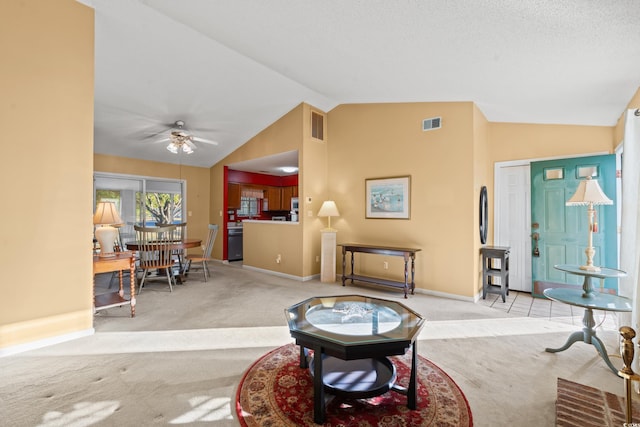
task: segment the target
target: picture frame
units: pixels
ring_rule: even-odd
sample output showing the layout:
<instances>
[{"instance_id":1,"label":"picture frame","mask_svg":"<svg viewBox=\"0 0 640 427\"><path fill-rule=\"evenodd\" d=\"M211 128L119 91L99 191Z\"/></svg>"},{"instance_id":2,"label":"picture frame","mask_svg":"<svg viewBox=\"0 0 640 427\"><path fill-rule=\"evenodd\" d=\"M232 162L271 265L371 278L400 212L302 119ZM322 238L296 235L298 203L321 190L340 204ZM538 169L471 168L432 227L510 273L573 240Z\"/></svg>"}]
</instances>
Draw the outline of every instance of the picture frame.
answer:
<instances>
[{"instance_id":1,"label":"picture frame","mask_svg":"<svg viewBox=\"0 0 640 427\"><path fill-rule=\"evenodd\" d=\"M393 219L410 219L410 194L411 176L398 176L400 177L376 178L371 178L365 179L365 207L366 211L365 218Z\"/></svg>"}]
</instances>

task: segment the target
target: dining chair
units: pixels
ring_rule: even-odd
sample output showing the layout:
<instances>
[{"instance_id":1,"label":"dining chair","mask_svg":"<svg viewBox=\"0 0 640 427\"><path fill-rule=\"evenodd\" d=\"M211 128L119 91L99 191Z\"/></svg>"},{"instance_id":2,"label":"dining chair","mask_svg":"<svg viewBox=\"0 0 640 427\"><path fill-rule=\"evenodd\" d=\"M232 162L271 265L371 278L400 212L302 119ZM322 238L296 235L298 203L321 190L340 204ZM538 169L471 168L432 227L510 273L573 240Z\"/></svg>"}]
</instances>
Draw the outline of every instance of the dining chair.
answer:
<instances>
[{"instance_id":1,"label":"dining chair","mask_svg":"<svg viewBox=\"0 0 640 427\"><path fill-rule=\"evenodd\" d=\"M175 282L173 274L173 268L174 262L172 254L172 243L174 240L175 225L170 226L152 227L134 226L136 234L136 240L139 246L138 254L139 258L138 268L141 269L143 274L139 286L138 293L140 293L147 277L152 270L157 270L159 274L165 273L171 293Z\"/></svg>"},{"instance_id":2,"label":"dining chair","mask_svg":"<svg viewBox=\"0 0 640 427\"><path fill-rule=\"evenodd\" d=\"M172 240L177 241L183 241L186 237L186 228L187 224L185 221L184 223L172 224L156 222L155 225L159 227L174 226L176 227L172 234ZM186 249L175 249L171 252L176 262L177 261L180 273L184 272L184 267L186 267L184 258L186 254Z\"/></svg>"},{"instance_id":3,"label":"dining chair","mask_svg":"<svg viewBox=\"0 0 640 427\"><path fill-rule=\"evenodd\" d=\"M208 226L209 230L207 238L205 243L202 247L203 251L202 255L187 254L186 258L186 262L185 275L188 275L192 263L198 263L202 264L202 268L204 272L205 283L207 281L210 274L207 262L211 260L211 255L213 246L218 232L219 226L216 224L209 224Z\"/></svg>"}]
</instances>

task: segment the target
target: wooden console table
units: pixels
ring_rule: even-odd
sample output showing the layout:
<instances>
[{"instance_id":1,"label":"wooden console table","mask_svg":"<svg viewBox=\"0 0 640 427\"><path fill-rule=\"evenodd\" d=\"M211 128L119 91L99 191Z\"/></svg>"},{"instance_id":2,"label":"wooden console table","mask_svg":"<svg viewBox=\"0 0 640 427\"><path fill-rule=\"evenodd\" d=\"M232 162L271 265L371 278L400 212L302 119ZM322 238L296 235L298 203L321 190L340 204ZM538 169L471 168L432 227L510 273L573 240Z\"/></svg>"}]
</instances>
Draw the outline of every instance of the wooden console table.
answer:
<instances>
[{"instance_id":1,"label":"wooden console table","mask_svg":"<svg viewBox=\"0 0 640 427\"><path fill-rule=\"evenodd\" d=\"M131 251L116 252L115 256L109 257L100 257L94 254L93 261L94 289L94 312L105 309L129 304L131 307L131 317L135 317L135 307L136 303L135 296L135 253ZM119 271L119 291L96 295L95 292L95 275L100 273L111 272ZM130 270L130 300L124 299L123 277L122 270Z\"/></svg>"},{"instance_id":2,"label":"wooden console table","mask_svg":"<svg viewBox=\"0 0 640 427\"><path fill-rule=\"evenodd\" d=\"M414 295L415 284L414 280L415 274L415 253L422 249L405 248L349 243L337 245L342 247L342 285L345 286L346 280L351 280L352 285L354 280L382 285L396 288L400 288L404 290L404 296L406 299L409 288ZM404 258L404 282L366 276L354 275L354 252L393 256L400 256ZM351 251L351 274L346 275L346 253ZM411 280L409 283L408 272L409 274L408 266L409 258L411 261Z\"/></svg>"}]
</instances>

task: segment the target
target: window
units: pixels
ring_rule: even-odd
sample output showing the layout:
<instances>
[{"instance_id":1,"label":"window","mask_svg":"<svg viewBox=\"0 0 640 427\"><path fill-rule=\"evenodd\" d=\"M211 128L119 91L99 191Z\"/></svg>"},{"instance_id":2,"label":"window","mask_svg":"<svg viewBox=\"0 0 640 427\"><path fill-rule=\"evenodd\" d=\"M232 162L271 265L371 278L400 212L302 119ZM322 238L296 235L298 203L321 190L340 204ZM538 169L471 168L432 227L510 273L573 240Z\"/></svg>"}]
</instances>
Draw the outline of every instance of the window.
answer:
<instances>
[{"instance_id":1,"label":"window","mask_svg":"<svg viewBox=\"0 0 640 427\"><path fill-rule=\"evenodd\" d=\"M248 197L242 196L241 199L240 209L237 211L237 215L240 216L251 217L260 215L260 199L253 197Z\"/></svg>"},{"instance_id":2,"label":"window","mask_svg":"<svg viewBox=\"0 0 640 427\"><path fill-rule=\"evenodd\" d=\"M153 226L157 223L181 223L185 217L186 205L186 183L182 181L114 174L94 173L94 191L96 204L100 201L113 201L117 208L124 223L120 231L130 238L134 236L133 225L142 225Z\"/></svg>"},{"instance_id":3,"label":"window","mask_svg":"<svg viewBox=\"0 0 640 427\"><path fill-rule=\"evenodd\" d=\"M242 188L241 194L240 205L237 215L243 217L248 217L259 216L261 211L261 202L264 197L264 192L262 189L254 188Z\"/></svg>"}]
</instances>

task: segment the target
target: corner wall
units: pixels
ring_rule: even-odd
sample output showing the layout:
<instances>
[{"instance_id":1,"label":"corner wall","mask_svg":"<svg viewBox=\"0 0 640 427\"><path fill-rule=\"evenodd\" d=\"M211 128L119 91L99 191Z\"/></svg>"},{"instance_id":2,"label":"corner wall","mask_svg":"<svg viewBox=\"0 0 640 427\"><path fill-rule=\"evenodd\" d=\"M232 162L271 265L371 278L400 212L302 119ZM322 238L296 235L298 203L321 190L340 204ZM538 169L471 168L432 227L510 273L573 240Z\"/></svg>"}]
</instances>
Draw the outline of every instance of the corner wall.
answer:
<instances>
[{"instance_id":1,"label":"corner wall","mask_svg":"<svg viewBox=\"0 0 640 427\"><path fill-rule=\"evenodd\" d=\"M487 240L485 245L481 243L479 230L480 212L479 206L480 200L480 193L483 186L487 186L488 205L492 206L494 194L493 187L494 189L493 165L489 160L490 153L488 135L489 124L481 111L474 105L473 123L474 135L473 140L474 154L473 158L474 166L473 198L472 205L476 207L473 210L473 217L471 228L474 234L473 241L473 251L470 255L470 259L473 260L474 276L474 291L480 293L482 290L482 268L480 250L483 246L493 244L493 240L492 233L487 233ZM494 214L493 210L489 209L488 224L493 224Z\"/></svg>"},{"instance_id":2,"label":"corner wall","mask_svg":"<svg viewBox=\"0 0 640 427\"><path fill-rule=\"evenodd\" d=\"M41 1L37 0L3 0L0 4L0 15L5 17L0 28L0 54L3 64L0 68L0 126L3 130L0 140L3 162L0 179L5 184L3 198L7 202L0 211L0 254L3 276L0 287L0 354L5 349L92 331L93 320L92 301L92 176L93 152L94 10L72 0Z\"/></svg>"},{"instance_id":3,"label":"corner wall","mask_svg":"<svg viewBox=\"0 0 640 427\"><path fill-rule=\"evenodd\" d=\"M302 147L302 124L303 104L300 104L222 160L210 168L210 183L213 194L210 204L210 222L220 221L225 208L224 193L224 166L239 162L263 157L294 150L299 150L299 166ZM252 224L244 229L244 244L245 259L242 265L299 277L303 276L302 248L304 219L300 218L301 226L286 226L286 240L287 244L279 245L275 242L270 246L265 244L257 245L252 244L251 238L260 238L252 231L261 226L270 227L270 224ZM305 171L301 169L299 176L299 198L304 197L304 187ZM222 246L215 246L213 254L213 258L222 259ZM282 263L275 263L277 253L281 254ZM270 229L269 236L277 236L277 232ZM225 236L221 229L220 236Z\"/></svg>"}]
</instances>

